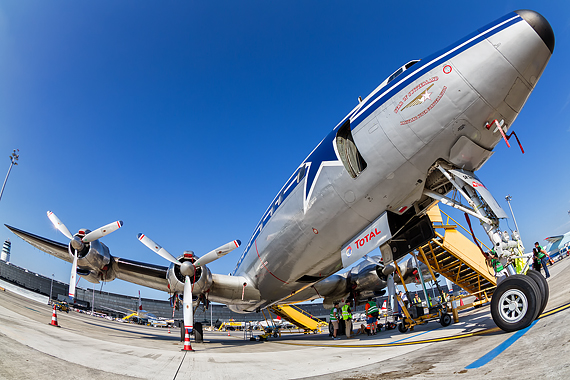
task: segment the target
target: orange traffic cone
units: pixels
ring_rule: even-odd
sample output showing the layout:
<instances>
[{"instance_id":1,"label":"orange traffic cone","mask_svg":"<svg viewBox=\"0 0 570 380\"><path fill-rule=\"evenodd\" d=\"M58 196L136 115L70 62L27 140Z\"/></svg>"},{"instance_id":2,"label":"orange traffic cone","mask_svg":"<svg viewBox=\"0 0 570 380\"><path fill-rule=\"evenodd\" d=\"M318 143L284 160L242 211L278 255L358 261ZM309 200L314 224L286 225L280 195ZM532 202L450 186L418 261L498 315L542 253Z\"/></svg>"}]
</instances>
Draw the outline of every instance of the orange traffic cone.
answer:
<instances>
[{"instance_id":1,"label":"orange traffic cone","mask_svg":"<svg viewBox=\"0 0 570 380\"><path fill-rule=\"evenodd\" d=\"M387 302L385 299L381 308L381 312L383 312L383 313L387 311Z\"/></svg>"},{"instance_id":2,"label":"orange traffic cone","mask_svg":"<svg viewBox=\"0 0 570 380\"><path fill-rule=\"evenodd\" d=\"M50 325L57 327L61 327L58 324L57 320L56 307L54 304L53 309L52 317Z\"/></svg>"},{"instance_id":3,"label":"orange traffic cone","mask_svg":"<svg viewBox=\"0 0 570 380\"><path fill-rule=\"evenodd\" d=\"M464 306L464 304L463 299L460 299L460 306Z\"/></svg>"},{"instance_id":4,"label":"orange traffic cone","mask_svg":"<svg viewBox=\"0 0 570 380\"><path fill-rule=\"evenodd\" d=\"M184 346L182 350L183 351L194 351L191 346L190 341L189 332L188 334L188 329L185 329L185 333Z\"/></svg>"},{"instance_id":5,"label":"orange traffic cone","mask_svg":"<svg viewBox=\"0 0 570 380\"><path fill-rule=\"evenodd\" d=\"M229 330L228 332L228 336L231 336Z\"/></svg>"}]
</instances>

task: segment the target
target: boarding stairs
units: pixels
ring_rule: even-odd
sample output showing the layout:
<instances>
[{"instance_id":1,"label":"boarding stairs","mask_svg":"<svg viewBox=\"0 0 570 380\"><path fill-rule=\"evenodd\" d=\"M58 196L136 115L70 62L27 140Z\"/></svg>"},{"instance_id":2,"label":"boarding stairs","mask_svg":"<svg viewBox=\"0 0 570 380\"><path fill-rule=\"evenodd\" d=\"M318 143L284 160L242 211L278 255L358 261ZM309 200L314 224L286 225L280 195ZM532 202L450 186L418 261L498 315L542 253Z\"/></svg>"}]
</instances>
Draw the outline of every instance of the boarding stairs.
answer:
<instances>
[{"instance_id":1,"label":"boarding stairs","mask_svg":"<svg viewBox=\"0 0 570 380\"><path fill-rule=\"evenodd\" d=\"M327 323L314 317L300 308L293 305L274 305L270 307L271 311L285 320L299 327L313 332L320 331L320 327L327 326Z\"/></svg>"},{"instance_id":2,"label":"boarding stairs","mask_svg":"<svg viewBox=\"0 0 570 380\"><path fill-rule=\"evenodd\" d=\"M418 259L431 268L469 293L478 297L481 302L488 302L496 286L496 281L493 270L487 264L485 258L477 245L469 238L464 235L458 228L462 228L469 236L470 233L449 216L440 210L438 204L434 204L427 212L435 231L435 237L426 244L418 249L419 253ZM445 223L442 213L446 216ZM479 245L484 246L480 240Z\"/></svg>"}]
</instances>

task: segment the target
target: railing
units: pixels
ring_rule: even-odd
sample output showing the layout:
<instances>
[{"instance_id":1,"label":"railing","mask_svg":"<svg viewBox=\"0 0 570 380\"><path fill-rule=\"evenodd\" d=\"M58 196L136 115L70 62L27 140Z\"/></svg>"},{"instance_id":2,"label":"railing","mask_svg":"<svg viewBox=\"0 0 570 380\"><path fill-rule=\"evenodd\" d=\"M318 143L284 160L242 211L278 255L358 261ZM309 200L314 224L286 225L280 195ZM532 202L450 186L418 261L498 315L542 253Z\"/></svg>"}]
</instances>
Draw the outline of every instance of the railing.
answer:
<instances>
[{"instance_id":1,"label":"railing","mask_svg":"<svg viewBox=\"0 0 570 380\"><path fill-rule=\"evenodd\" d=\"M453 221L456 225L462 228L465 232L471 236L472 236L470 231L468 230L459 223L446 213L440 209L440 210L447 218L446 224L449 225L449 220ZM490 251L492 249L487 246L481 241L477 238L473 236L478 242L488 250Z\"/></svg>"}]
</instances>

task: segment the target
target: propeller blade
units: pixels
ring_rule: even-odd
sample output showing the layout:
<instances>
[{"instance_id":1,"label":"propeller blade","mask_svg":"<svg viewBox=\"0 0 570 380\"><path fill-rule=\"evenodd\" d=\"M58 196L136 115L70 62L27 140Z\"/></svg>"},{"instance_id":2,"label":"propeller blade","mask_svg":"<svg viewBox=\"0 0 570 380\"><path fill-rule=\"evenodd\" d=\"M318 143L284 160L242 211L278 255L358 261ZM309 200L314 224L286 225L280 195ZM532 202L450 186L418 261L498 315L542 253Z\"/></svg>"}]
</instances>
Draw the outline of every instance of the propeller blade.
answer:
<instances>
[{"instance_id":1,"label":"propeller blade","mask_svg":"<svg viewBox=\"0 0 570 380\"><path fill-rule=\"evenodd\" d=\"M199 258L197 260L194 264L196 267L205 265L229 253L240 246L241 242L239 240L235 240L230 242L211 251Z\"/></svg>"},{"instance_id":2,"label":"propeller blade","mask_svg":"<svg viewBox=\"0 0 570 380\"><path fill-rule=\"evenodd\" d=\"M157 244L145 235L140 232L137 236L139 240L146 246L153 251L167 260L177 265L182 265L176 258L163 248Z\"/></svg>"},{"instance_id":3,"label":"propeller blade","mask_svg":"<svg viewBox=\"0 0 570 380\"><path fill-rule=\"evenodd\" d=\"M102 227L87 234L82 240L83 242L88 243L101 238L115 231L123 226L123 221L116 221Z\"/></svg>"},{"instance_id":4,"label":"propeller blade","mask_svg":"<svg viewBox=\"0 0 570 380\"><path fill-rule=\"evenodd\" d=\"M70 280L69 287L69 291L68 295L70 300L72 303L74 302L76 283L77 263L78 259L77 252L75 252L74 256L73 261Z\"/></svg>"},{"instance_id":5,"label":"propeller blade","mask_svg":"<svg viewBox=\"0 0 570 380\"><path fill-rule=\"evenodd\" d=\"M192 332L193 328L193 315L192 292L192 286L191 281L189 276L186 276L185 278L183 300L183 312L184 326L188 333Z\"/></svg>"},{"instance_id":6,"label":"propeller blade","mask_svg":"<svg viewBox=\"0 0 570 380\"><path fill-rule=\"evenodd\" d=\"M53 212L49 211L47 211L47 215L50 220L55 227L64 235L69 239L72 241L73 237L72 235L68 229Z\"/></svg>"}]
</instances>

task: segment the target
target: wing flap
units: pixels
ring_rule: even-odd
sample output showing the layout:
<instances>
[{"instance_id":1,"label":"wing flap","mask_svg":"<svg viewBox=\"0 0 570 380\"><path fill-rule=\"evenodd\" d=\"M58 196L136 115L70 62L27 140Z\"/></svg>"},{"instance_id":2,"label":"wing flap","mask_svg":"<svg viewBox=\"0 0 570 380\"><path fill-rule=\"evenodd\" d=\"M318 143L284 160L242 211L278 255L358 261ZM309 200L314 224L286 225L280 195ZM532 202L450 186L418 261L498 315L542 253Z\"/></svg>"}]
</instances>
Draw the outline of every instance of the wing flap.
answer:
<instances>
[{"instance_id":1,"label":"wing flap","mask_svg":"<svg viewBox=\"0 0 570 380\"><path fill-rule=\"evenodd\" d=\"M167 292L169 292L167 276L168 267L145 263L140 262L123 258L118 258L114 257L114 269L116 278L129 282Z\"/></svg>"}]
</instances>

